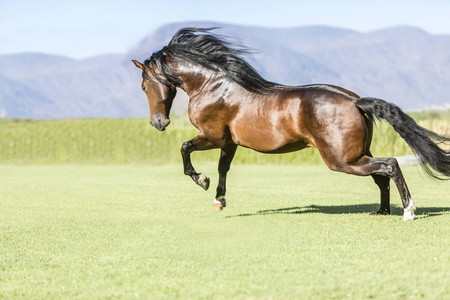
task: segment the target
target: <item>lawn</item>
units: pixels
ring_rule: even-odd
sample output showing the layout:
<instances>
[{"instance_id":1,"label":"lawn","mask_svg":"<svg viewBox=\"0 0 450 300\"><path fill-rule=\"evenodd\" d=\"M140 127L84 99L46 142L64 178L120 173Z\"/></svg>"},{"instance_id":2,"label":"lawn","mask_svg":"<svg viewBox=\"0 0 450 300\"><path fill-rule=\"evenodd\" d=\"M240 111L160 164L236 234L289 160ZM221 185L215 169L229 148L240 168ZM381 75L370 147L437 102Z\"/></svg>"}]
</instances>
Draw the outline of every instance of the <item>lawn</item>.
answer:
<instances>
[{"instance_id":1,"label":"lawn","mask_svg":"<svg viewBox=\"0 0 450 300\"><path fill-rule=\"evenodd\" d=\"M230 172L228 182L228 205L221 213L213 213L213 200L217 178L216 165L198 162L196 168L212 178L210 191L205 192L182 173L182 165L153 166L145 165L98 166L0 166L0 298L35 299L212 299L358 299L365 298L388 299L450 299L450 183L430 181L418 167L404 167L403 171L418 209L416 222L403 222L401 203L396 190L392 185L392 215L375 217L368 214L378 209L379 201L378 189L371 179L330 172L322 166L235 165Z\"/></svg>"}]
</instances>

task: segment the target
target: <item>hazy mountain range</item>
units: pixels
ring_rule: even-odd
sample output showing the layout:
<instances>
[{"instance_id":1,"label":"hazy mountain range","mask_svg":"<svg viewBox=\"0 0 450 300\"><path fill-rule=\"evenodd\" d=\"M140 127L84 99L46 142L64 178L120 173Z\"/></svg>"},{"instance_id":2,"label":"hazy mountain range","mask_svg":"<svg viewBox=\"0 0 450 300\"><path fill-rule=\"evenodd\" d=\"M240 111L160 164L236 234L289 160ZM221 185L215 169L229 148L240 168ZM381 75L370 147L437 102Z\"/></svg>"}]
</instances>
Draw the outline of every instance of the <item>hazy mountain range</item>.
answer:
<instances>
[{"instance_id":1,"label":"hazy mountain range","mask_svg":"<svg viewBox=\"0 0 450 300\"><path fill-rule=\"evenodd\" d=\"M177 30L186 26L211 27L222 27L216 31L237 43L255 50L255 54L248 57L249 62L267 79L288 85L300 85L314 83L327 83L342 86L364 96L378 97L397 104L408 111L435 107L450 108L450 35L433 35L414 27L396 27L365 33L333 27L315 26L280 29L242 26L204 22L168 24L155 30L127 53L99 56L81 60L76 60L65 57L35 53L0 55L0 113L12 117L53 118L80 117L148 117L148 105L140 88L141 72L131 63L131 59L144 60L167 43ZM173 112L180 114L186 111L187 96L180 92L175 101Z\"/></svg>"}]
</instances>

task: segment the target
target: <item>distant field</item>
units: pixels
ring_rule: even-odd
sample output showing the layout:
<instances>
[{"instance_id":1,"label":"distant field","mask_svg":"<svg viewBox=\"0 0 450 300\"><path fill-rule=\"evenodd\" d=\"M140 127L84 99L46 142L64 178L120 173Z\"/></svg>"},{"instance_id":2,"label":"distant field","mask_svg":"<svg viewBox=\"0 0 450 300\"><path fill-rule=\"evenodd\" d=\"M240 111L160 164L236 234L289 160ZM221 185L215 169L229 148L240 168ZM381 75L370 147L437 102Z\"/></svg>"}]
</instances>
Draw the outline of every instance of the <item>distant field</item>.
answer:
<instances>
[{"instance_id":1,"label":"distant field","mask_svg":"<svg viewBox=\"0 0 450 300\"><path fill-rule=\"evenodd\" d=\"M212 213L212 202L217 175L215 163L197 163L198 169L209 175L214 183L210 191L204 192L182 173L181 165L155 166L124 165L118 166L0 166L0 299L295 299L448 299L450 292L450 197L449 182L432 182L417 167L404 167L403 171L417 206L418 221L404 223L396 189L392 188L393 215L378 217L369 216L379 205L377 188L370 178L333 173L320 166L237 165L232 167L228 182L228 206L220 213Z\"/></svg>"},{"instance_id":2,"label":"distant field","mask_svg":"<svg viewBox=\"0 0 450 300\"><path fill-rule=\"evenodd\" d=\"M182 162L180 151L182 143L191 139L198 133L197 129L186 123L186 119L174 120L165 132L160 132L153 128L146 119L68 119L66 120L27 121L11 122L0 124L0 164L20 164L24 165L35 164L128 164L133 163L159 165ZM277 163L316 164L321 162L320 155L313 149L306 149L299 154L295 153L284 155L265 155L244 148L240 148L233 163ZM220 150L211 150L192 154L206 161L218 161Z\"/></svg>"},{"instance_id":3,"label":"distant field","mask_svg":"<svg viewBox=\"0 0 450 300\"><path fill-rule=\"evenodd\" d=\"M78 119L56 120L0 120L0 164L19 164L23 165L38 164L131 164L129 163L160 165L181 162L180 150L182 143L194 137L198 132L185 118L172 118L172 123L165 132L159 132L150 126L147 119ZM280 155L266 155L244 148L239 148L233 164L281 164L312 165L323 164L320 156L315 149L306 149L299 152ZM387 123L380 123L375 127L372 148L372 153L376 156L398 156L412 154L411 150L393 129ZM450 110L419 113L412 113L413 117L424 127L443 134L450 132ZM213 150L192 154L204 161L217 161L219 156L219 150Z\"/></svg>"}]
</instances>

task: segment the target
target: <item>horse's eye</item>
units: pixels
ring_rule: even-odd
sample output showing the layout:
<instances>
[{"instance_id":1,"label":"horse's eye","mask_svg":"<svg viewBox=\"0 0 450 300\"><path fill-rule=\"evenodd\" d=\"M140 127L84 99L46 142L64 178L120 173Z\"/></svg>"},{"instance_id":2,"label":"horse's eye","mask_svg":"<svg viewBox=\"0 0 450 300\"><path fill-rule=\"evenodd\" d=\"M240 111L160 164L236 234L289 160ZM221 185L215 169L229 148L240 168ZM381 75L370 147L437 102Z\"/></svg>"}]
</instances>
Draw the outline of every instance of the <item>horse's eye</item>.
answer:
<instances>
[{"instance_id":1,"label":"horse's eye","mask_svg":"<svg viewBox=\"0 0 450 300\"><path fill-rule=\"evenodd\" d=\"M142 89L145 93L146 87L145 86L142 86Z\"/></svg>"}]
</instances>

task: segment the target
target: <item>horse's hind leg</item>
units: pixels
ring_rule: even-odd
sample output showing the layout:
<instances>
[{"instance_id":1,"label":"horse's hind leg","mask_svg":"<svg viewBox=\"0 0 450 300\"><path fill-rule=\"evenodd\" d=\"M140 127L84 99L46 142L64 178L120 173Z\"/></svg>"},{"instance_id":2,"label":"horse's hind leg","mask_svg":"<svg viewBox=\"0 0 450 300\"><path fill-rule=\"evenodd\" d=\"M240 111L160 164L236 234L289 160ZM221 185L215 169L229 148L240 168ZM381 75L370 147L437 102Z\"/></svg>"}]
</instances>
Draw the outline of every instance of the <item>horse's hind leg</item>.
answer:
<instances>
[{"instance_id":1,"label":"horse's hind leg","mask_svg":"<svg viewBox=\"0 0 450 300\"><path fill-rule=\"evenodd\" d=\"M415 212L415 206L400 168L396 159L394 158L376 158L365 156L349 167L349 173L360 175L379 175L391 178L395 182L401 198L404 210L404 221L415 219L414 210Z\"/></svg>"},{"instance_id":2,"label":"horse's hind leg","mask_svg":"<svg viewBox=\"0 0 450 300\"><path fill-rule=\"evenodd\" d=\"M184 173L189 176L193 179L195 183L202 187L204 190L208 190L210 182L210 179L201 173L197 173L194 168L191 162L190 155L193 151L200 150L207 150L211 149L218 148L215 144L209 141L204 135L200 133L195 137L189 141L183 143L181 148L182 160L183 158Z\"/></svg>"},{"instance_id":3,"label":"horse's hind leg","mask_svg":"<svg viewBox=\"0 0 450 300\"><path fill-rule=\"evenodd\" d=\"M333 164L327 163L332 170L339 171L351 174L364 176L371 175L378 175L390 178L395 182L401 198L404 209L404 220L413 220L415 217L414 212L415 206L397 161L395 158L375 158L368 156L364 156L354 162L350 163L345 163ZM387 193L385 186L386 184L381 177L374 177L378 185L384 187L384 192ZM387 204L386 195L382 200L381 204L383 209Z\"/></svg>"},{"instance_id":4,"label":"horse's hind leg","mask_svg":"<svg viewBox=\"0 0 450 300\"><path fill-rule=\"evenodd\" d=\"M237 144L226 144L222 149L218 167L219 175L219 180L217 188L216 196L214 200L214 211L219 211L223 209L226 205L225 192L226 194L226 180L227 172L229 171L232 160L235 154L237 148Z\"/></svg>"},{"instance_id":5,"label":"horse's hind leg","mask_svg":"<svg viewBox=\"0 0 450 300\"><path fill-rule=\"evenodd\" d=\"M377 212L372 213L372 215L386 215L390 214L390 178L382 175L372 174L372 177L379 188L380 192L381 199L380 208Z\"/></svg>"}]
</instances>

